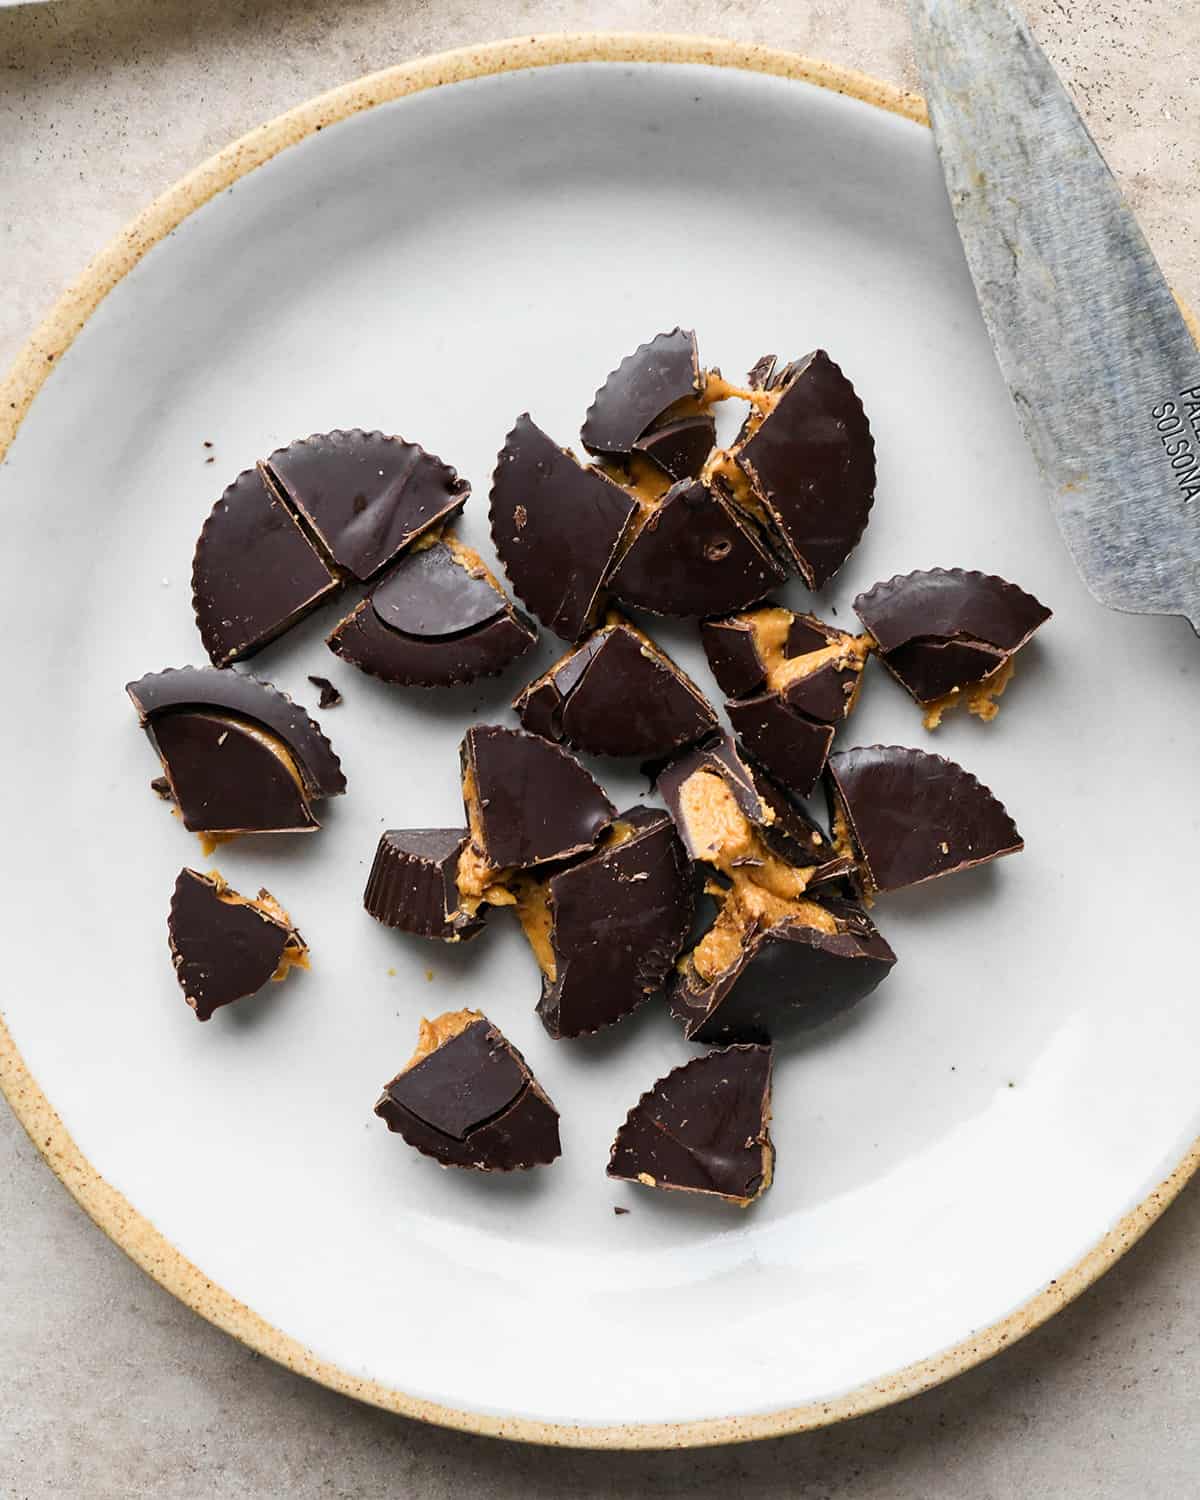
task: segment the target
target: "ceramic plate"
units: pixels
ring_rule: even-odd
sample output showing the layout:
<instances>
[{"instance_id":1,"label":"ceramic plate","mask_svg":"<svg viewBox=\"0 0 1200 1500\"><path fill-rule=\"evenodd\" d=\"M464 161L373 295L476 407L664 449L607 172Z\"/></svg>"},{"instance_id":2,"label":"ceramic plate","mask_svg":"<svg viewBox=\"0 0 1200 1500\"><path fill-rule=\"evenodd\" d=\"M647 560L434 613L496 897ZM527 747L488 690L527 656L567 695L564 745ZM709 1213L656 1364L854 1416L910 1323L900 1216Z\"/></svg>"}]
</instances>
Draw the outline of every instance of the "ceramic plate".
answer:
<instances>
[{"instance_id":1,"label":"ceramic plate","mask_svg":"<svg viewBox=\"0 0 1200 1500\"><path fill-rule=\"evenodd\" d=\"M714 1440L807 1426L908 1393L978 1359L1050 1312L1135 1236L1188 1172L1200 1121L1200 1018L1189 939L1194 909L1200 652L1184 624L1108 614L1091 601L1060 545L978 317L928 132L878 85L747 49L629 38L504 47L381 76L269 126L179 189L87 276L24 357L5 394L17 411L52 365L0 469L5 542L6 854L5 1088L37 1140L103 1226L179 1295L260 1349L369 1400L465 1427L565 1442L638 1444ZM314 969L198 1027L175 985L164 932L168 897L180 866L206 862L147 784L158 769L123 690L141 672L202 659L189 599L195 533L226 481L276 446L310 431L357 425L403 432L453 462L476 486L463 531L485 553L488 474L519 410L571 444L596 384L628 349L677 322L698 329L704 359L740 373L762 353L828 348L858 385L878 441L879 494L868 534L819 607L848 625L852 596L879 577L939 563L998 571L1052 604L1056 617L1024 657L996 724L951 717L931 741L907 697L874 668L844 743L920 743L959 760L1004 798L1029 843L1020 857L879 903L877 920L901 958L893 977L849 1018L779 1050L775 1094L776 1185L750 1212L609 1183L603 1174L613 1131L644 1088L693 1052L658 1002L594 1041L553 1043L533 1015L539 973L513 923L457 951L388 933L363 914L360 891L381 829L461 821L455 754L465 723L506 718L510 694L559 647L495 684L454 692L402 692L360 676L325 650L321 617L260 655L253 668L312 705L307 673L328 673L346 699L321 717L350 777L316 837L246 839L220 850L219 867L237 888L270 887L310 941ZM562 1111L564 1155L554 1168L500 1179L438 1170L371 1115L380 1087L409 1056L420 1015L482 1007L523 1051ZM689 624L656 632L687 669L712 687ZM601 771L618 804L645 794L639 774L610 764Z\"/></svg>"}]
</instances>

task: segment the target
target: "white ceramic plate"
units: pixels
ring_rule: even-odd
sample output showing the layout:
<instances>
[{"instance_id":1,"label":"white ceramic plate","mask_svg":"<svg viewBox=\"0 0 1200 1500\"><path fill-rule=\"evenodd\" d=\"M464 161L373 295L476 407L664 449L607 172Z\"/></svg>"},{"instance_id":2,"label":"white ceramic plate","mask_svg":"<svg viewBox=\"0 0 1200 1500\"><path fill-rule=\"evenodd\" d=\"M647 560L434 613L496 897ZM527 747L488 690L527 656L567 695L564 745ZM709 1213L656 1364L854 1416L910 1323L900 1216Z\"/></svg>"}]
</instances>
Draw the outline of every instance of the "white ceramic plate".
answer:
<instances>
[{"instance_id":1,"label":"white ceramic plate","mask_svg":"<svg viewBox=\"0 0 1200 1500\"><path fill-rule=\"evenodd\" d=\"M36 389L32 360L58 357L0 469L5 542L6 825L5 1086L35 1135L103 1225L179 1294L262 1349L368 1398L455 1424L563 1442L710 1441L807 1425L901 1395L991 1352L1096 1274L1186 1174L1200 1123L1200 1016L1190 955L1196 844L1197 644L1182 623L1116 617L1092 604L1059 543L978 318L927 130L911 120L803 81L722 66L599 63L494 72L556 55L553 47L443 64L446 85L382 103L301 140L189 215L113 288L66 352L37 344L8 394ZM657 1003L591 1043L552 1043L532 1014L539 977L514 923L457 952L387 933L364 916L359 893L381 828L460 821L455 749L466 721L498 717L526 671L479 690L423 695L375 684L329 656L315 621L258 657L253 667L311 704L307 672L332 675L347 701L322 716L351 782L315 838L245 840L221 851L220 869L243 890L265 882L290 909L312 946L315 969L198 1027L175 987L163 927L173 878L199 851L146 786L157 769L122 687L144 671L201 659L187 584L194 535L224 482L278 444L316 429L374 424L418 438L474 481L464 534L486 551L487 480L498 445L520 409L571 443L596 383L630 347L675 322L697 327L704 357L738 373L763 352L828 347L860 389L878 441L880 489L868 535L820 607L849 623L848 600L877 577L932 564L976 566L1014 578L1056 609L991 727L951 718L933 742L1003 796L1029 842L1024 856L880 903L877 920L901 957L893 979L844 1022L780 1051L775 1092L776 1185L750 1213L610 1184L603 1173L612 1132L650 1081L692 1053ZM379 1087L409 1055L419 1015L483 1007L523 1050L563 1112L564 1157L553 1169L496 1179L437 1170L371 1116ZM875 669L844 741L928 743L911 702ZM322 118L310 110L187 189L195 200ZM323 106L326 120L408 87L400 73ZM688 670L710 682L689 626L658 632ZM699 57L699 45L625 41L625 56ZM715 60L804 73L804 66L724 47ZM604 768L618 802L643 793L640 776ZM622 55L598 41L564 55Z\"/></svg>"}]
</instances>

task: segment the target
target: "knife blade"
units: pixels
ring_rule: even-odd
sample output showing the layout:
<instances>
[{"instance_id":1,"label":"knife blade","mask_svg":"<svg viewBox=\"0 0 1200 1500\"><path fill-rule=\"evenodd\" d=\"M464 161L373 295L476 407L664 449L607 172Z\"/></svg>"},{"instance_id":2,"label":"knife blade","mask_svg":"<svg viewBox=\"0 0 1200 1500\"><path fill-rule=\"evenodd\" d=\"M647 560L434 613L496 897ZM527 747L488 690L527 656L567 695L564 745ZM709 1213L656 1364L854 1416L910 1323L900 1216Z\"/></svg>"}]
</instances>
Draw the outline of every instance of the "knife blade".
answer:
<instances>
[{"instance_id":1,"label":"knife blade","mask_svg":"<svg viewBox=\"0 0 1200 1500\"><path fill-rule=\"evenodd\" d=\"M1184 615L1200 634L1200 353L1163 274L1102 155L1020 14L1005 0L910 0L914 40L937 146L955 218L986 325L1028 443L1042 472L1060 529L1085 583L1102 604L1124 611Z\"/></svg>"}]
</instances>

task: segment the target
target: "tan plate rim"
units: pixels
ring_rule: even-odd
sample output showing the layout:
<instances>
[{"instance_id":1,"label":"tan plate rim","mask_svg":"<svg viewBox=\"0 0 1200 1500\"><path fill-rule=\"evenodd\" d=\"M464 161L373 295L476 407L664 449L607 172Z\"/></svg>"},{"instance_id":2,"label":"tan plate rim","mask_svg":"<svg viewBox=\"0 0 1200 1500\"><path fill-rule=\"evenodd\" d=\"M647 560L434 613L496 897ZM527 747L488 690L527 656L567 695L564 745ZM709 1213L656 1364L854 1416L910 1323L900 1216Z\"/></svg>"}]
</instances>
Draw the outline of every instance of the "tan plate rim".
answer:
<instances>
[{"instance_id":1,"label":"tan plate rim","mask_svg":"<svg viewBox=\"0 0 1200 1500\"><path fill-rule=\"evenodd\" d=\"M271 1325L203 1274L97 1172L75 1143L27 1067L0 1017L0 1087L35 1146L93 1221L140 1267L186 1305L252 1349L327 1387L394 1412L455 1429L535 1443L586 1448L645 1449L697 1446L766 1438L828 1425L915 1395L989 1358L1039 1325L1088 1287L1136 1241L1165 1209L1200 1165L1200 1140L1193 1144L1173 1172L1074 1266L1011 1314L955 1347L830 1400L761 1414L675 1423L581 1426L504 1417L443 1406L356 1376L322 1359ZM378 104L450 83L532 67L581 62L700 64L746 70L816 84L927 125L925 105L919 96L854 71L787 52L715 38L642 33L584 33L523 37L447 52L386 69L325 93L259 126L180 179L134 219L71 284L19 354L0 386L0 463L30 405L60 357L107 294L150 249L202 204L281 151L329 125ZM1194 337L1198 324L1184 307Z\"/></svg>"}]
</instances>

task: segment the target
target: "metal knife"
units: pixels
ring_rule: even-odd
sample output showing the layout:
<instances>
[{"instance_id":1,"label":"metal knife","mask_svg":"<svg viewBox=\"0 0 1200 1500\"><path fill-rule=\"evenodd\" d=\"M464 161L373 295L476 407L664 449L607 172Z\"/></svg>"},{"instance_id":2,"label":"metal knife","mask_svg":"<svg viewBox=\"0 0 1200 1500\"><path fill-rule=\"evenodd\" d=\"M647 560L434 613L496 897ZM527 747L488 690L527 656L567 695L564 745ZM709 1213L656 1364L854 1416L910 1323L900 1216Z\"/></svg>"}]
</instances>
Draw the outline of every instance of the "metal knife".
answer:
<instances>
[{"instance_id":1,"label":"metal knife","mask_svg":"<svg viewBox=\"0 0 1200 1500\"><path fill-rule=\"evenodd\" d=\"M1200 353L1175 300L1107 165L1025 22L1007 0L910 0L915 45L937 146L955 217L987 328L1029 444L1042 471L1062 534L1089 589L1102 604L1124 611L1184 615L1200 634Z\"/></svg>"}]
</instances>

